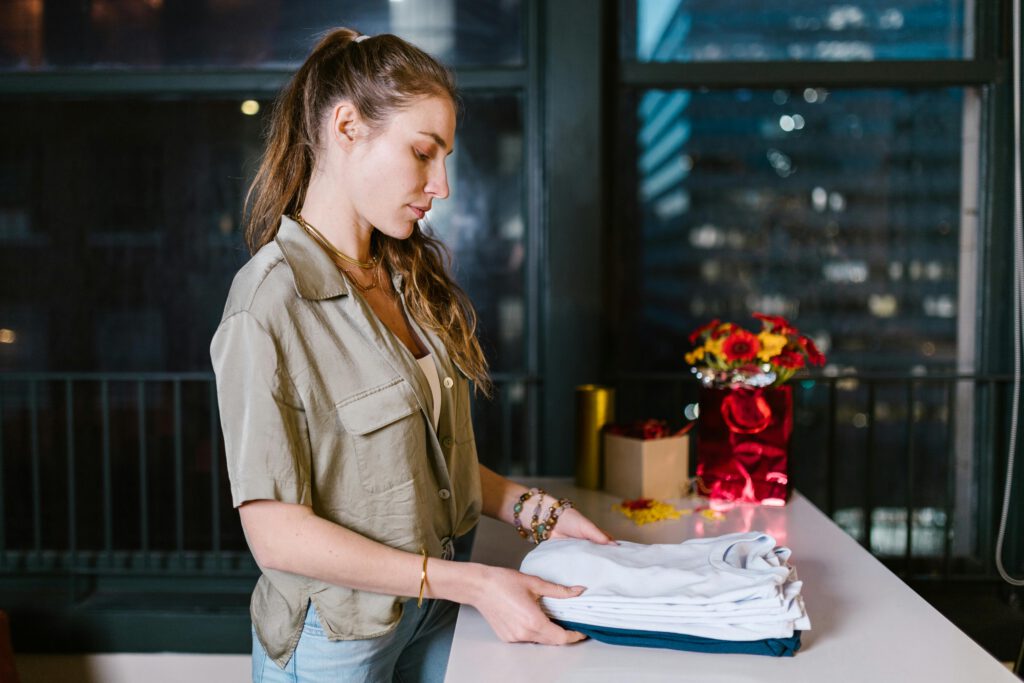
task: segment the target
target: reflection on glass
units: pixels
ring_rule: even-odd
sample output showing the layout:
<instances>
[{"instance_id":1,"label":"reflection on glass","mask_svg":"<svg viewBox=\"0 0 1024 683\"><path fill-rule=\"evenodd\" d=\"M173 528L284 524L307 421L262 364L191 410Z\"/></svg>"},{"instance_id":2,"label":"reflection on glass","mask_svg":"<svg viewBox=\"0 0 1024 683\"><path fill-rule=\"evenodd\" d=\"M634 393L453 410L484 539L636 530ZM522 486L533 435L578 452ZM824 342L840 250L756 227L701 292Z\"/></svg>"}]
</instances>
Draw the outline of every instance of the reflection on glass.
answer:
<instances>
[{"instance_id":1,"label":"reflection on glass","mask_svg":"<svg viewBox=\"0 0 1024 683\"><path fill-rule=\"evenodd\" d=\"M249 256L241 240L240 212L247 181L260 150L268 101L253 115L244 114L240 100L35 102L2 109L0 123L0 311L0 345L0 369L72 371L208 371L209 343L219 319L232 276ZM478 306L485 348L495 370L521 371L523 354L523 264L524 226L521 105L518 94L466 94L453 157L449 160L452 198L436 204L430 218L437 232L453 251L457 278Z\"/></svg>"},{"instance_id":2,"label":"reflection on glass","mask_svg":"<svg viewBox=\"0 0 1024 683\"><path fill-rule=\"evenodd\" d=\"M624 170L635 188L623 216L630 267L623 279L622 324L618 364L620 370L686 372L682 357L690 330L714 317L752 325L752 310L786 316L821 345L834 369L914 375L954 369L957 352L958 291L962 150L963 89L896 90L880 89L825 90L807 87L788 90L642 91L633 105L636 126L623 154L636 156ZM834 398L825 382L798 381L792 458L795 486L820 504L824 498L828 443L835 443L836 509L863 506L868 481L873 507L901 506L911 499L921 509L942 506L950 474L947 457L952 437L948 388L940 382L901 381L875 384L852 379L837 381ZM666 392L649 392L663 401L646 415L674 415L688 403ZM916 462L912 479L902 475L911 442ZM872 453L873 470L865 473L865 453ZM914 553L929 552L915 540Z\"/></svg>"},{"instance_id":3,"label":"reflection on glass","mask_svg":"<svg viewBox=\"0 0 1024 683\"><path fill-rule=\"evenodd\" d=\"M515 372L524 368L525 316L525 207L523 201L523 128L521 98L515 94L474 94L466 98L466 112L460 119L456 135L455 151L448 165L452 189L450 199L437 203L429 218L432 227L453 252L456 279L472 299L480 318L480 335L493 370Z\"/></svg>"},{"instance_id":4,"label":"reflection on glass","mask_svg":"<svg viewBox=\"0 0 1024 683\"><path fill-rule=\"evenodd\" d=\"M622 58L641 62L803 60L834 61L956 59L970 56L964 30L965 11L971 6L963 0L861 0L844 3L821 3L810 0L782 0L768 4L746 0L722 3L705 0L622 0Z\"/></svg>"},{"instance_id":5,"label":"reflection on glass","mask_svg":"<svg viewBox=\"0 0 1024 683\"><path fill-rule=\"evenodd\" d=\"M341 25L353 27L366 34L395 33L452 65L510 65L522 63L522 8L520 0L358 0L350 3L333 0L253 0L249 2L226 2L214 0L93 0L89 2L68 2L61 0L8 0L0 4L0 69L40 69L68 66L222 66L267 67L296 64L305 56L320 32Z\"/></svg>"},{"instance_id":6,"label":"reflection on glass","mask_svg":"<svg viewBox=\"0 0 1024 683\"><path fill-rule=\"evenodd\" d=\"M814 336L835 365L864 369L951 365L955 358L958 279L962 90L826 90L806 88L789 91L645 91L636 107L636 275L627 291L625 315L632 319L623 364L640 369L680 370L688 332L713 316L744 323L752 311L783 315Z\"/></svg>"}]
</instances>

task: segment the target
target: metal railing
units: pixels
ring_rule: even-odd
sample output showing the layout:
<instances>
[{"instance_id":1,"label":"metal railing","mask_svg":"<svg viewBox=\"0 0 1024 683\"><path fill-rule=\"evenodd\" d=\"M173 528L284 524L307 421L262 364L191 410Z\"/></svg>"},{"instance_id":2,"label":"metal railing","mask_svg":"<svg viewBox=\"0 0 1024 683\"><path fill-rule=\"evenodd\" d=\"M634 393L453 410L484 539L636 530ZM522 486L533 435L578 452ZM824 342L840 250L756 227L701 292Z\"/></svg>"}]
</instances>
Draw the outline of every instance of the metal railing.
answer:
<instances>
[{"instance_id":1,"label":"metal railing","mask_svg":"<svg viewBox=\"0 0 1024 683\"><path fill-rule=\"evenodd\" d=\"M0 375L0 576L251 577L256 571L230 500L213 375L206 373L11 373ZM791 482L843 527L903 575L951 579L993 575L990 558L994 527L993 496L977 491L978 482L999 482L1000 429L1009 405L1010 377L999 375L860 375L813 377L795 381L794 435L790 455ZM498 374L496 400L478 405L475 418L480 453L497 469L518 474L536 471L537 402L541 385L535 376ZM688 374L635 374L615 377L621 419L681 416L685 405L697 402L699 384Z\"/></svg>"},{"instance_id":2,"label":"metal railing","mask_svg":"<svg viewBox=\"0 0 1024 683\"><path fill-rule=\"evenodd\" d=\"M224 524L229 502L213 376L205 373L27 374L0 374L0 573L104 575L247 575L256 570L235 522Z\"/></svg>"},{"instance_id":3,"label":"metal railing","mask_svg":"<svg viewBox=\"0 0 1024 683\"><path fill-rule=\"evenodd\" d=\"M869 374L817 375L794 381L794 430L790 448L790 482L891 568L905 578L954 580L995 577L992 555L995 532L996 487L1004 475L997 465L1003 461L1012 379L1009 375L935 374ZM684 406L698 402L699 384L689 373L620 374L612 383L618 389L617 405L630 410L619 419L680 416Z\"/></svg>"},{"instance_id":4,"label":"metal railing","mask_svg":"<svg viewBox=\"0 0 1024 683\"><path fill-rule=\"evenodd\" d=\"M0 375L0 576L143 577L252 577L258 572L245 543L236 512L232 509L213 373L8 373ZM534 376L496 373L496 397L477 412L477 433L481 454L489 457L491 466L506 471L528 471L536 465L520 454L536 453L534 419L540 381Z\"/></svg>"}]
</instances>

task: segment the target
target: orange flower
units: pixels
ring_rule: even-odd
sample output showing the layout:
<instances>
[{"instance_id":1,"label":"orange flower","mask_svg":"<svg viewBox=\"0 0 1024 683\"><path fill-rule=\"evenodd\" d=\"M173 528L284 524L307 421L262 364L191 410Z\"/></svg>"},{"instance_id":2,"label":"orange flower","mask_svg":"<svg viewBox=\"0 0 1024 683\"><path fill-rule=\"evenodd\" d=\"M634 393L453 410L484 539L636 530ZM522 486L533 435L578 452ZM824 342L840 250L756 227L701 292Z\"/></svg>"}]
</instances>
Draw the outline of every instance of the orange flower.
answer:
<instances>
[{"instance_id":1,"label":"orange flower","mask_svg":"<svg viewBox=\"0 0 1024 683\"><path fill-rule=\"evenodd\" d=\"M725 358L731 362L742 360L752 360L756 358L757 354L760 350L760 343L757 337L741 328L732 332L724 341L722 345L722 351Z\"/></svg>"}]
</instances>

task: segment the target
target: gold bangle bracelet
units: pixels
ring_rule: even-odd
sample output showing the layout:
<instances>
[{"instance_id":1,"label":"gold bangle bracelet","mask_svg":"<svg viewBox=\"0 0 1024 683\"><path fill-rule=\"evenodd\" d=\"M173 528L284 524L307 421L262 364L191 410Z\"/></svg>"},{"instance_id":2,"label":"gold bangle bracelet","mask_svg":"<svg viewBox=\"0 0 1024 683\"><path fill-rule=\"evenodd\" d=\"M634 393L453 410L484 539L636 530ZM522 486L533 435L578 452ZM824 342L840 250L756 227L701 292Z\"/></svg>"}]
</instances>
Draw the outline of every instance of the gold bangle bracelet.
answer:
<instances>
[{"instance_id":1,"label":"gold bangle bracelet","mask_svg":"<svg viewBox=\"0 0 1024 683\"><path fill-rule=\"evenodd\" d=\"M429 557L425 548L420 548L423 555L423 563L421 573L421 578L418 601L417 602L417 609L422 606L424 591L427 580L427 562Z\"/></svg>"}]
</instances>

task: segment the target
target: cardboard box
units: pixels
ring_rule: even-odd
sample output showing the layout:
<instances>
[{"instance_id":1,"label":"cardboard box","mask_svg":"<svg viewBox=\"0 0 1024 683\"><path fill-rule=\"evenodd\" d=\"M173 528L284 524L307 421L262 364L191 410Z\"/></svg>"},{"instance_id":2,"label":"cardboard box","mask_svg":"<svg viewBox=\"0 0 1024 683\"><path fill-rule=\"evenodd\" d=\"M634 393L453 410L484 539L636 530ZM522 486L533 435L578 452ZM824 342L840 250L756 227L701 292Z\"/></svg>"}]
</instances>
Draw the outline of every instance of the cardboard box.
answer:
<instances>
[{"instance_id":1,"label":"cardboard box","mask_svg":"<svg viewBox=\"0 0 1024 683\"><path fill-rule=\"evenodd\" d=\"M689 436L685 435L646 440L605 433L604 438L604 491L624 499L649 498L663 499L678 498L687 495L689 488L688 469L689 457Z\"/></svg>"}]
</instances>

